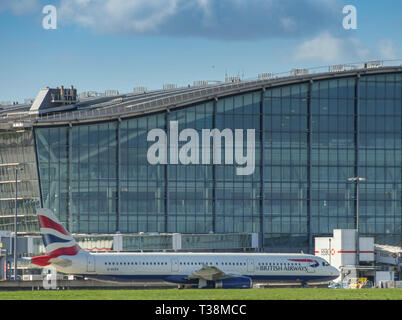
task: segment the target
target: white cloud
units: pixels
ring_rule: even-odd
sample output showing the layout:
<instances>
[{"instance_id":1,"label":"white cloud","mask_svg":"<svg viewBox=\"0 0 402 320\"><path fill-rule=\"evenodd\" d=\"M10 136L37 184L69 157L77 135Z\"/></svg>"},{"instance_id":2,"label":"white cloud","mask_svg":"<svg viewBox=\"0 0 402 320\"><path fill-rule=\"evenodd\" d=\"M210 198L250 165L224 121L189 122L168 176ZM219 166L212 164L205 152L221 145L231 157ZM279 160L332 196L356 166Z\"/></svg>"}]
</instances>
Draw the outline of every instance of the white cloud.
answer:
<instances>
[{"instance_id":1,"label":"white cloud","mask_svg":"<svg viewBox=\"0 0 402 320\"><path fill-rule=\"evenodd\" d=\"M347 60L356 61L367 59L371 51L363 45L359 39L355 38L338 38L333 36L328 32L324 32L312 39L304 42L297 47L293 58L298 61L318 61L326 63L330 63Z\"/></svg>"},{"instance_id":2,"label":"white cloud","mask_svg":"<svg viewBox=\"0 0 402 320\"><path fill-rule=\"evenodd\" d=\"M395 45L392 39L381 39L378 43L378 45L379 55L381 59L390 59L388 60L396 59L397 56L396 51Z\"/></svg>"},{"instance_id":3,"label":"white cloud","mask_svg":"<svg viewBox=\"0 0 402 320\"><path fill-rule=\"evenodd\" d=\"M193 0L60 0L59 11L59 21L63 24L76 24L89 28L94 31L106 33L155 34L179 36L197 36L220 39L251 39L277 37L298 37L315 32L319 29L332 28L338 22L340 10L333 9L340 5L340 0Z\"/></svg>"},{"instance_id":4,"label":"white cloud","mask_svg":"<svg viewBox=\"0 0 402 320\"><path fill-rule=\"evenodd\" d=\"M59 14L60 20L69 23L78 24L102 32L123 33L133 31L140 33L147 31L152 32L170 15L174 14L177 8L177 2L180 0L137 0L133 1L121 0L62 0L59 9Z\"/></svg>"},{"instance_id":5,"label":"white cloud","mask_svg":"<svg viewBox=\"0 0 402 320\"><path fill-rule=\"evenodd\" d=\"M21 15L29 13L31 13L40 9L40 1L38 0L0 0L0 12L3 11L10 11L14 14L17 15Z\"/></svg>"}]
</instances>

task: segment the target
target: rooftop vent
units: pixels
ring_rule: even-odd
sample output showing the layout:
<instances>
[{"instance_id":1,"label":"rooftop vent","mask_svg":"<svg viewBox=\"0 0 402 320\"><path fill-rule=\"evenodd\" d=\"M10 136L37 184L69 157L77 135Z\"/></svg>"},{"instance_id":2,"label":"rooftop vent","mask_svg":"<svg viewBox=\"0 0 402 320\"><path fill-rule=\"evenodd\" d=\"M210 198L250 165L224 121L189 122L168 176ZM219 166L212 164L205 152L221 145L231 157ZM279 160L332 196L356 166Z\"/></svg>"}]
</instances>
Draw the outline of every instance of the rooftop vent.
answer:
<instances>
[{"instance_id":1,"label":"rooftop vent","mask_svg":"<svg viewBox=\"0 0 402 320\"><path fill-rule=\"evenodd\" d=\"M297 76L304 75L309 73L308 69L303 69L295 68L297 69L293 69L289 72L294 76Z\"/></svg>"},{"instance_id":2,"label":"rooftop vent","mask_svg":"<svg viewBox=\"0 0 402 320\"><path fill-rule=\"evenodd\" d=\"M334 65L329 67L329 72L342 72L346 70L346 66L344 65Z\"/></svg>"},{"instance_id":3,"label":"rooftop vent","mask_svg":"<svg viewBox=\"0 0 402 320\"><path fill-rule=\"evenodd\" d=\"M383 66L383 62L381 61L369 61L365 64L365 68L370 69L381 68Z\"/></svg>"},{"instance_id":4,"label":"rooftop vent","mask_svg":"<svg viewBox=\"0 0 402 320\"><path fill-rule=\"evenodd\" d=\"M134 93L138 94L142 93L146 93L148 90L148 88L144 86L137 86L139 87L135 87L133 91Z\"/></svg>"},{"instance_id":5,"label":"rooftop vent","mask_svg":"<svg viewBox=\"0 0 402 320\"><path fill-rule=\"evenodd\" d=\"M225 82L228 83L234 83L241 82L241 80L240 76L226 76L225 78Z\"/></svg>"},{"instance_id":6,"label":"rooftop vent","mask_svg":"<svg viewBox=\"0 0 402 320\"><path fill-rule=\"evenodd\" d=\"M109 90L105 90L105 95L106 97L115 96L119 95L119 91L118 90L110 89Z\"/></svg>"},{"instance_id":7,"label":"rooftop vent","mask_svg":"<svg viewBox=\"0 0 402 320\"><path fill-rule=\"evenodd\" d=\"M166 90L177 89L177 84L169 83L163 85L163 90Z\"/></svg>"},{"instance_id":8,"label":"rooftop vent","mask_svg":"<svg viewBox=\"0 0 402 320\"><path fill-rule=\"evenodd\" d=\"M86 91L81 93L80 92L80 97L81 99L85 99L97 97L103 97L104 95L103 93L99 93L95 91Z\"/></svg>"},{"instance_id":9,"label":"rooftop vent","mask_svg":"<svg viewBox=\"0 0 402 320\"><path fill-rule=\"evenodd\" d=\"M272 79L274 77L272 73L265 72L263 73L258 74L258 79L262 80L263 79Z\"/></svg>"},{"instance_id":10,"label":"rooftop vent","mask_svg":"<svg viewBox=\"0 0 402 320\"><path fill-rule=\"evenodd\" d=\"M207 86L209 83L209 81L205 80L197 80L193 82L193 86L196 87L200 87Z\"/></svg>"},{"instance_id":11,"label":"rooftop vent","mask_svg":"<svg viewBox=\"0 0 402 320\"><path fill-rule=\"evenodd\" d=\"M77 91L72 85L70 89L65 89L63 85L61 88L52 89L52 88L41 89L33 103L30 109L29 114L41 114L66 110L72 109L74 104L77 103Z\"/></svg>"}]
</instances>

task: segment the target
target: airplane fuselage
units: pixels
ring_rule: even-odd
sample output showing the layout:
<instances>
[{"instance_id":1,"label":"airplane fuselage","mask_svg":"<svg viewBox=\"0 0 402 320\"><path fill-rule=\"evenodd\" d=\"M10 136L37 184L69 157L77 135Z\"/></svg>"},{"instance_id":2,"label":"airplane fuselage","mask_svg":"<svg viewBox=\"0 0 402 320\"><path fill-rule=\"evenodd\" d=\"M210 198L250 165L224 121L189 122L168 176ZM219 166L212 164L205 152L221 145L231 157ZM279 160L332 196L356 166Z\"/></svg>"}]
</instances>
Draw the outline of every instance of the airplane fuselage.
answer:
<instances>
[{"instance_id":1,"label":"airplane fuselage","mask_svg":"<svg viewBox=\"0 0 402 320\"><path fill-rule=\"evenodd\" d=\"M188 279L188 276L205 267L214 267L226 274L248 277L254 281L291 282L295 281L304 283L329 281L338 277L339 273L337 269L331 266L323 259L312 255L300 254L277 254L255 253L93 253L81 252L75 256L64 256L72 262L71 266L65 267L56 266L57 271L68 274L82 275L91 278L98 278L106 280L126 281L135 280L159 280L181 284L195 284L199 282L194 279Z\"/></svg>"}]
</instances>

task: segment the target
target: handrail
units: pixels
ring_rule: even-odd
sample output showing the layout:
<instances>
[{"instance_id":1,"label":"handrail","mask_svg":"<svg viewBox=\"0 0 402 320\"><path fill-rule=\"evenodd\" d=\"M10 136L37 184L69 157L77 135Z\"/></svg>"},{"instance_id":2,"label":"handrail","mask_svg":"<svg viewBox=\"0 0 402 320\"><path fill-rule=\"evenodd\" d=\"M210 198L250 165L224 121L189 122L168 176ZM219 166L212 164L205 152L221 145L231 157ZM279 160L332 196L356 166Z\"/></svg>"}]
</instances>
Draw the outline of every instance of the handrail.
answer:
<instances>
[{"instance_id":1,"label":"handrail","mask_svg":"<svg viewBox=\"0 0 402 320\"><path fill-rule=\"evenodd\" d=\"M379 60L339 65L325 66L303 69L292 69L291 71L273 74L266 73L260 74L258 78L246 79L236 82L225 83L210 85L207 87L188 87L172 90L170 97L169 90L160 92L160 94L151 95L147 101L143 101L146 97L139 95L133 95L132 101L130 95L125 95L127 102L122 99L114 105L109 105L104 108L93 108L89 110L78 110L42 115L34 115L27 113L24 115L20 112L17 117L12 114L7 114L2 119L0 116L0 122L16 121L41 123L54 122L64 122L94 119L104 116L109 117L123 116L138 111L147 110L151 111L156 108L162 108L193 101L197 98L206 98L220 95L237 90L244 90L252 88L258 85L262 86L282 82L286 80L301 80L319 74L340 74L362 70L372 71L377 70L402 67L402 60Z\"/></svg>"}]
</instances>

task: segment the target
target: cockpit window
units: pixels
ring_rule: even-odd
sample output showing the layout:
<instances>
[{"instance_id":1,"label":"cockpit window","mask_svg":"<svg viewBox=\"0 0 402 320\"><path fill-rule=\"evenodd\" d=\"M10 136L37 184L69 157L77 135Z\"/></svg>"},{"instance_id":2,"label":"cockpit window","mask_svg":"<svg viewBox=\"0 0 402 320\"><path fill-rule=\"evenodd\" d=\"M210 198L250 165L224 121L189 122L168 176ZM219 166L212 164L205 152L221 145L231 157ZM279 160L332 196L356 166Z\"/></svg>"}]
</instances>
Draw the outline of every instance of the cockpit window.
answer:
<instances>
[{"instance_id":1,"label":"cockpit window","mask_svg":"<svg viewBox=\"0 0 402 320\"><path fill-rule=\"evenodd\" d=\"M322 264L324 266L329 266L329 264L327 262L323 261Z\"/></svg>"}]
</instances>

